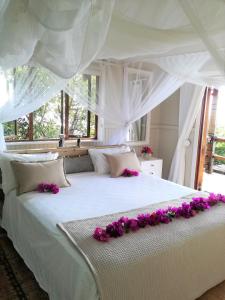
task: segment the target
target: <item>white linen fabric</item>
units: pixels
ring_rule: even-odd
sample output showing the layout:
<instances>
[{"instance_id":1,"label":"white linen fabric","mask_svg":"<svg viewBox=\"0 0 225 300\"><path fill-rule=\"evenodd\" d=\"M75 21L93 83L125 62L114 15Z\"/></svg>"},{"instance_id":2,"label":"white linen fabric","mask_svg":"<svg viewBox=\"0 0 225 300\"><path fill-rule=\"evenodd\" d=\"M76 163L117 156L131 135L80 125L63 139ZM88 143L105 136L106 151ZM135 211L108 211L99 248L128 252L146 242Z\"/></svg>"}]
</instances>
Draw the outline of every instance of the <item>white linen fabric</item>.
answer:
<instances>
[{"instance_id":1,"label":"white linen fabric","mask_svg":"<svg viewBox=\"0 0 225 300\"><path fill-rule=\"evenodd\" d=\"M141 72L137 72L138 81L126 75L126 67L124 73L124 90L121 98L106 97L104 108L97 107L98 105L87 103L98 115L101 111L105 119L115 126L115 135L110 138L110 143L124 142L128 125L147 113L171 94L184 82L190 82L195 84L220 86L224 84L225 18L225 7L223 2L219 0L200 0L180 1L168 0L165 5L165 0L143 0L141 6L134 0L95 0L75 0L43 0L39 1L33 0L3 0L0 6L0 40L5 42L0 44L0 68L5 72L13 68L27 64L26 71L16 84L13 96L4 96L4 104L0 109L0 123L15 119L40 107L55 92L63 88L66 84L78 71L83 71L93 60L116 60L122 63L146 62L154 64L161 68L154 81L154 73L148 92L143 86L144 79L140 77ZM1 149L5 149L4 143L0 143ZM40 76L44 74L45 79L41 81ZM117 101L120 105L115 109ZM70 94L75 96L73 89Z\"/></svg>"},{"instance_id":2,"label":"white linen fabric","mask_svg":"<svg viewBox=\"0 0 225 300\"><path fill-rule=\"evenodd\" d=\"M5 69L25 64L29 61L39 64L61 77L68 78L73 76L77 70L81 69L95 58L102 59L120 59L149 57L149 59L172 57L174 61L170 68L180 68L180 75L185 64L180 60L176 63L175 56L190 53L198 55L200 52L209 54L207 61L209 61L211 66L209 70L216 71L220 77L224 76L224 48L225 22L224 17L225 9L222 1L202 0L178 1L170 0L165 4L165 0L143 0L141 6L134 0L126 0L122 1L116 0L103 1L59 0L53 2L49 0L43 1L5 0L1 2L0 11L1 22L0 39L4 41L0 47L0 65ZM202 72L209 78L217 75L212 73ZM212 69L213 62L212 58L215 62Z\"/></svg>"},{"instance_id":3,"label":"white linen fabric","mask_svg":"<svg viewBox=\"0 0 225 300\"><path fill-rule=\"evenodd\" d=\"M65 88L65 91L73 98L81 102L87 109L104 118L106 128L113 129L112 134L108 140L108 144L121 144L126 142L128 131L130 124L134 122L142 117L166 99L178 89L184 82L184 81L166 72L154 65L144 65L141 63L134 65L126 63L127 64L113 64L103 63L100 65L101 71L101 80L105 90L103 95L102 89L100 89L99 94L94 97L88 94L86 89L82 82L73 78ZM103 97L105 102L97 101ZM121 83L119 80L121 77Z\"/></svg>"},{"instance_id":4,"label":"white linen fabric","mask_svg":"<svg viewBox=\"0 0 225 300\"><path fill-rule=\"evenodd\" d=\"M0 74L1 97L0 110L0 122L3 123L14 120L27 114L39 108L44 103L52 97L65 85L66 81L60 78L53 73L44 68L26 65L12 69L9 69L1 73Z\"/></svg>"},{"instance_id":5,"label":"white linen fabric","mask_svg":"<svg viewBox=\"0 0 225 300\"><path fill-rule=\"evenodd\" d=\"M151 71L142 70L144 65L140 64L135 68L130 68L125 66L123 70L123 93L120 102L119 109L114 103L114 98L108 96L106 102L105 106L108 111L109 108L114 118L112 123L113 123L114 132L109 139L109 144L117 144L126 142L128 133L129 126L149 112L175 92L183 83L183 81L175 76L171 75L156 67L151 66ZM111 76L111 83L113 79L113 76ZM111 73L109 69L107 73ZM105 121L110 121L110 119Z\"/></svg>"},{"instance_id":6,"label":"white linen fabric","mask_svg":"<svg viewBox=\"0 0 225 300\"><path fill-rule=\"evenodd\" d=\"M179 124L179 135L178 140L173 159L172 160L169 176L169 180L177 183L183 185L184 183L185 170L185 166L186 160L185 161L186 150L189 145L190 147L189 137L192 129L196 120L198 114L201 108L201 105L204 93L204 87L186 83L181 87L180 92L180 104L179 108L180 112L180 116L181 116Z\"/></svg>"},{"instance_id":7,"label":"white linen fabric","mask_svg":"<svg viewBox=\"0 0 225 300\"><path fill-rule=\"evenodd\" d=\"M88 149L88 152L91 158L92 162L94 166L95 172L97 172L99 174L105 174L110 173L110 169L109 164L104 154L117 154L121 153L130 152L130 147L126 146L123 146L119 147L107 148L99 149L93 148Z\"/></svg>"},{"instance_id":8,"label":"white linen fabric","mask_svg":"<svg viewBox=\"0 0 225 300\"><path fill-rule=\"evenodd\" d=\"M57 228L56 224L69 221L90 218L137 208L151 204L174 199L191 194L195 191L188 188L177 185L153 176L141 175L138 177L126 178L122 177L116 178L111 178L107 175L97 175L93 172L68 175L68 179L71 183L71 187L65 189L61 189L59 193L55 195L51 194L43 194L35 192L24 194L18 197L12 190L6 198L3 210L2 226L7 230L9 236L13 242L15 247L35 276L41 287L48 292L50 299L59 300L64 299L73 300L77 299L84 300L98 300L99 296L94 279L87 265L81 256L74 248L61 231Z\"/></svg>"},{"instance_id":9,"label":"white linen fabric","mask_svg":"<svg viewBox=\"0 0 225 300\"><path fill-rule=\"evenodd\" d=\"M80 70L84 69L94 58L104 43L111 17L114 4L114 0L105 1L101 0L92 1L86 0L65 0L67 1L56 0L53 2L50 0L31 0L27 1L21 0L3 0L0 10L0 15L1 19L0 26L0 40L5 42L0 44L0 66L4 69L14 68L31 62L36 65L40 65L51 71L62 78L70 78Z\"/></svg>"},{"instance_id":10,"label":"white linen fabric","mask_svg":"<svg viewBox=\"0 0 225 300\"><path fill-rule=\"evenodd\" d=\"M6 196L9 192L17 187L16 179L10 162L14 160L18 161L29 162L46 161L53 160L57 159L58 155L58 153L54 153L48 152L49 153L29 154L24 154L6 153L0 152L0 166L2 174L2 188L5 195Z\"/></svg>"},{"instance_id":11,"label":"white linen fabric","mask_svg":"<svg viewBox=\"0 0 225 300\"><path fill-rule=\"evenodd\" d=\"M86 68L95 57L104 42L110 21L112 10L114 6L114 0L107 1L101 0L94 1L84 0L67 0L65 3L60 0L53 1L45 0L38 1L34 0L27 1L21 0L4 0L0 8L0 40L5 42L0 43L0 85L2 92L0 92L1 99L0 108L0 123L14 120L36 110L65 86L69 78L78 72ZM0 150L6 149L4 140L1 135L0 140Z\"/></svg>"}]
</instances>

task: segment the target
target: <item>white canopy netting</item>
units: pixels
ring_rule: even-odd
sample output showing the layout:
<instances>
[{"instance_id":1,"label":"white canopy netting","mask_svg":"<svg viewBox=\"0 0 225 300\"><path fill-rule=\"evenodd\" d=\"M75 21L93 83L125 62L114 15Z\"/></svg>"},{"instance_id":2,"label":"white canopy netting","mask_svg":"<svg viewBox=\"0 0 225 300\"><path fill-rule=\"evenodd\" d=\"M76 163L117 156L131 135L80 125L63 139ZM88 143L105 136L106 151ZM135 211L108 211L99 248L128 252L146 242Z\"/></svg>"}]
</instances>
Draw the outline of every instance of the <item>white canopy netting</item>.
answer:
<instances>
[{"instance_id":1,"label":"white canopy netting","mask_svg":"<svg viewBox=\"0 0 225 300\"><path fill-rule=\"evenodd\" d=\"M186 82L197 85L221 87L225 82L224 54L225 48L225 2L220 0L144 0L140 1L130 0L38 0L2 0L0 4L0 77L1 87L0 98L0 123L13 120L37 109L59 90L63 89L71 96L97 114L103 117L106 122L116 129L110 139L110 143L119 143L124 141L128 125L143 116L168 97ZM79 85L75 75L82 72L94 61L99 64L104 82L101 94L105 101L94 101ZM106 93L109 85L112 92L118 90L118 72L121 76L122 93ZM1 149L4 149L3 129L1 129ZM196 92L192 95L202 95L202 92ZM110 65L108 61L116 63ZM190 131L185 129L186 134ZM191 124L187 119L186 123Z\"/></svg>"}]
</instances>

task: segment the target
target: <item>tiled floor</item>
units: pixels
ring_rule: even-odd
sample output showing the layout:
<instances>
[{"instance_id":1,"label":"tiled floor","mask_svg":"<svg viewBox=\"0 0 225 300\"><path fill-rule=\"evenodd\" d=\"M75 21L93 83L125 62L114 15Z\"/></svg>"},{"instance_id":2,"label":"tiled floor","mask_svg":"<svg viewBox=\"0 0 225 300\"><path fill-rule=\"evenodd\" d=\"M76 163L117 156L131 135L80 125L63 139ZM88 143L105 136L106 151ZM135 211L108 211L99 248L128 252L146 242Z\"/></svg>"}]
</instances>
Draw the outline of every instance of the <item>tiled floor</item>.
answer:
<instances>
[{"instance_id":1,"label":"tiled floor","mask_svg":"<svg viewBox=\"0 0 225 300\"><path fill-rule=\"evenodd\" d=\"M217 173L207 174L209 173L204 173L203 180L202 190L205 191L209 192L220 193L225 195L225 175L224 175Z\"/></svg>"}]
</instances>

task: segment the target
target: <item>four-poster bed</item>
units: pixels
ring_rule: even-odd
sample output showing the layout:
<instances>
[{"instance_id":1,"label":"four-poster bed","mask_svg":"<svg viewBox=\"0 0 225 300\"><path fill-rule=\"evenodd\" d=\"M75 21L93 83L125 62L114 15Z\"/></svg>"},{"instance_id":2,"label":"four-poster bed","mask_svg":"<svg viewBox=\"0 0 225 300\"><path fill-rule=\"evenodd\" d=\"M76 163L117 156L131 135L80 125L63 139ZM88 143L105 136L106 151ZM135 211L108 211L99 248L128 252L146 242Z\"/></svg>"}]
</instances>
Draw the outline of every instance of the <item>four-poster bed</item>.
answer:
<instances>
[{"instance_id":1,"label":"four-poster bed","mask_svg":"<svg viewBox=\"0 0 225 300\"><path fill-rule=\"evenodd\" d=\"M167 226L156 226L147 233L146 229L126 236L124 243L116 240L102 246L91 238L91 230L99 222L104 224L111 213L115 217L124 212L148 208L150 211L190 199L195 190L183 186L186 166L186 148L190 145L189 138L200 108L205 86L221 87L225 81L224 70L225 28L224 24L225 6L222 1L203 0L180 1L144 0L141 6L138 1L120 0L68 0L44 1L4 0L0 7L0 93L1 98L0 113L0 162L2 170L12 160L19 160L23 165L31 163L31 157L6 157L3 124L17 119L38 109L59 91L63 90L86 109L104 119L103 129L109 131L108 142L115 145L125 143L130 125L144 116L180 88L180 113L178 141L171 166L169 179L181 185L143 174L132 178L112 178L107 174L88 172L67 175L72 186L60 190L59 194L52 196L31 191L17 196L15 179L11 188L6 189L7 179L12 180L13 172L3 172L3 189L5 193L2 226L6 229L18 252L33 272L42 288L46 290L52 299L116 299L146 298L174 300L191 300L225 279L225 229L224 204L188 220L178 220ZM75 77L89 68L94 68L99 77L99 92L92 96ZM74 221L75 234L64 229L69 221ZM44 160L56 159L50 155L32 158L37 162L40 157ZM109 151L100 157L100 170L104 164L105 154L114 155ZM67 150L72 155L81 155L83 150ZM192 167L196 163L193 150ZM109 265L109 274L107 271L107 257ZM113 278L111 283L108 274Z\"/></svg>"},{"instance_id":2,"label":"four-poster bed","mask_svg":"<svg viewBox=\"0 0 225 300\"><path fill-rule=\"evenodd\" d=\"M132 216L138 212L142 213L164 208L170 205L178 205L183 201L189 202L196 193L194 190L163 180L158 177L143 174L137 177L129 178L110 178L108 174L99 175L94 172L79 173L66 175L72 186L61 189L59 195L50 195L31 192L16 196L16 191L12 190L7 196L5 201L2 224L13 241L15 247L35 276L42 288L47 291L51 299L106 299L115 299L112 297L122 297L127 300L134 294L140 295L140 290L144 288L142 294L144 298L150 293L154 299L194 299L224 279L223 255L225 250L224 231L224 206L217 207L188 221L178 220L171 224L158 226L138 232L105 244L100 244L92 238L94 227L105 225L104 215L113 214L112 220L118 214ZM59 228L60 224L68 222L75 220L85 235L83 240L79 238L81 244L73 244ZM112 277L117 275L108 287L107 275L104 282L96 271L96 265L85 256L88 252L83 252L80 247L84 243L89 243L88 249L92 249L98 253L96 257L99 266L105 270L109 269ZM87 149L77 148L60 149L60 155L81 155L87 154ZM129 288L129 281L140 276L140 272L146 275L136 283L135 291ZM122 272L117 269L121 267L129 273L128 277ZM213 267L215 271L213 275L205 276ZM128 286L124 286L123 280L127 281ZM142 266L141 260L146 261ZM107 222L111 218L106 216ZM204 256L202 250L204 246ZM149 266L146 270L144 266Z\"/></svg>"}]
</instances>

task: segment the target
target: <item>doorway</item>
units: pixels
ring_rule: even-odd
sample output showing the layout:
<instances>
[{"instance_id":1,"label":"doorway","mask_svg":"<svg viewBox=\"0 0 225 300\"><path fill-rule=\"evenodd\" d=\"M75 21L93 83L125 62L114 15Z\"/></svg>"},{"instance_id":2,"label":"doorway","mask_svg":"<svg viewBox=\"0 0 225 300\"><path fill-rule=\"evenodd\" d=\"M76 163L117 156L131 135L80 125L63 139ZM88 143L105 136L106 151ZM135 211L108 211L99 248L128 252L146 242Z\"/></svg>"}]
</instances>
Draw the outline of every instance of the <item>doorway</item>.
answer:
<instances>
[{"instance_id":1,"label":"doorway","mask_svg":"<svg viewBox=\"0 0 225 300\"><path fill-rule=\"evenodd\" d=\"M198 155L196 171L195 188L200 190L217 193L221 193L225 194L225 88L218 90L210 88L206 88L202 106L200 126L198 150Z\"/></svg>"}]
</instances>

